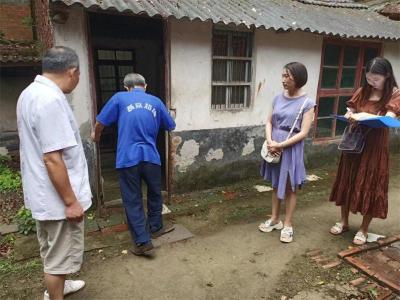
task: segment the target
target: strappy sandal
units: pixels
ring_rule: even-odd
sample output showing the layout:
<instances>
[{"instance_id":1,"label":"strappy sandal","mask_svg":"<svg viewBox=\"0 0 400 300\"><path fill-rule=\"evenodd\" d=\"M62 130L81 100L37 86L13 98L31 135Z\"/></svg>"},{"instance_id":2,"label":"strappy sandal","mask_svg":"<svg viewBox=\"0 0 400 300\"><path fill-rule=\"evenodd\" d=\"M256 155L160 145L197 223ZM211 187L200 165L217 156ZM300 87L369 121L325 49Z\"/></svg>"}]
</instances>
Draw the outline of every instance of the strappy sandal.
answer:
<instances>
[{"instance_id":1,"label":"strappy sandal","mask_svg":"<svg viewBox=\"0 0 400 300\"><path fill-rule=\"evenodd\" d=\"M341 223L337 222L339 223L335 223L335 225L331 227L330 232L331 234L335 235L339 235L349 230L349 226L345 226Z\"/></svg>"},{"instance_id":2,"label":"strappy sandal","mask_svg":"<svg viewBox=\"0 0 400 300\"><path fill-rule=\"evenodd\" d=\"M356 245L364 245L367 241L368 234L366 235L364 235L364 233L360 231L358 231L355 236L353 240L353 243Z\"/></svg>"}]
</instances>

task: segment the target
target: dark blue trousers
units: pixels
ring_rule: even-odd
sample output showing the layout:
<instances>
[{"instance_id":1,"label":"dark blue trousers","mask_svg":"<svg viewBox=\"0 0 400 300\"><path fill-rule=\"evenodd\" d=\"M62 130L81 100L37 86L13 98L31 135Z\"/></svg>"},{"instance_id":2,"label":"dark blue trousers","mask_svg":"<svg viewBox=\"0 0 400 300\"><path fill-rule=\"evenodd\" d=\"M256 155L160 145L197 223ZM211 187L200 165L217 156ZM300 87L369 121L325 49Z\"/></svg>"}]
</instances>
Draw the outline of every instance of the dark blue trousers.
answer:
<instances>
[{"instance_id":1,"label":"dark blue trousers","mask_svg":"<svg viewBox=\"0 0 400 300\"><path fill-rule=\"evenodd\" d=\"M146 162L142 162L135 166L126 168L118 169L120 174L120 185L122 198L127 218L129 228L133 239L136 244L148 243L151 239L151 232L154 232L162 228L162 204L163 202L161 194L161 167L158 165ZM147 186L147 220L144 211L141 185L143 179Z\"/></svg>"}]
</instances>

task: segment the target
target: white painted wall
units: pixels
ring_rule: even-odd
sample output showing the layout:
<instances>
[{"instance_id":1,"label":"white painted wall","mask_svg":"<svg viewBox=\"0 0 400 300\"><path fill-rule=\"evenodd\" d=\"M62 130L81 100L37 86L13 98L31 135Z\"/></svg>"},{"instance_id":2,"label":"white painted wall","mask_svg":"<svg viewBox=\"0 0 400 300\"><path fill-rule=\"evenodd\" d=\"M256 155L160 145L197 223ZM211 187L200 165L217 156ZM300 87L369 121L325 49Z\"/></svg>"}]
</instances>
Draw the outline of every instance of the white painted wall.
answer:
<instances>
[{"instance_id":1,"label":"white painted wall","mask_svg":"<svg viewBox=\"0 0 400 300\"><path fill-rule=\"evenodd\" d=\"M300 61L307 66L309 74L309 81L305 88L311 97L315 98L317 90L322 44L322 36L299 32L280 34L262 29L256 30L254 40L254 56L253 71L254 85L252 101L250 108L239 111L223 111L211 110L211 81L212 59L211 47L212 31L212 24L177 20L171 20L171 106L176 109L176 115L177 131L261 125L265 123L265 117L268 111L272 99L275 94L281 91L281 73L283 65L292 61Z\"/></svg>"},{"instance_id":2,"label":"white painted wall","mask_svg":"<svg viewBox=\"0 0 400 300\"><path fill-rule=\"evenodd\" d=\"M400 42L385 42L383 45L383 56L391 62L397 83L400 84Z\"/></svg>"},{"instance_id":3,"label":"white painted wall","mask_svg":"<svg viewBox=\"0 0 400 300\"><path fill-rule=\"evenodd\" d=\"M66 24L54 24L55 41L55 45L60 46L67 46L75 50L79 56L80 64L80 82L76 88L68 97L71 102L76 119L79 126L91 120L92 102L90 90L91 92L89 77L89 67L87 43L87 38L85 32L86 25L84 15L84 9L78 5L74 7L70 7L69 17ZM85 126L85 130L80 132L83 139L87 138L91 135L88 126Z\"/></svg>"}]
</instances>

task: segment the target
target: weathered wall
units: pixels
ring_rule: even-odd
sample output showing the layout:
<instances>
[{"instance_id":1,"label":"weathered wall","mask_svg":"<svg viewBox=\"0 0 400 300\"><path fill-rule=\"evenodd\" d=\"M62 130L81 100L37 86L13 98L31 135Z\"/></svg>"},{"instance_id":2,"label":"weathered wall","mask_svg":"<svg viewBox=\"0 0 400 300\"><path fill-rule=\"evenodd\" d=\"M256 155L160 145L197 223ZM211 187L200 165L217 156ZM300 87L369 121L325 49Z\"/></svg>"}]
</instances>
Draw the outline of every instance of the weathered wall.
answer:
<instances>
[{"instance_id":1,"label":"weathered wall","mask_svg":"<svg viewBox=\"0 0 400 300\"><path fill-rule=\"evenodd\" d=\"M322 36L304 33L276 33L272 31L256 30L254 36L253 59L253 81L252 102L249 108L237 111L223 111L211 110L211 83L212 55L211 51L212 23L181 21L173 21L171 28L171 106L176 109L176 118L177 128L173 135L171 148L173 155L173 188L174 192L208 187L258 175L260 160L259 153L264 137L265 118L271 107L272 98L282 90L281 75L283 64L293 61L303 62L308 67L309 81L305 88L310 97L315 98L317 89L321 55Z\"/></svg>"},{"instance_id":2,"label":"weathered wall","mask_svg":"<svg viewBox=\"0 0 400 300\"><path fill-rule=\"evenodd\" d=\"M309 82L305 88L311 97L315 98L319 73L322 37L316 35L298 32L294 33L278 34L274 32L260 29L255 31L254 40L254 52L253 75L254 87L252 93L252 102L250 107L242 110L220 111L211 109L211 104L212 36L212 23L181 21L173 20L171 24L171 106L176 109L177 131L262 125L269 107L270 102L275 94L281 90L281 79L280 75L284 64L293 61L302 61L307 67L310 75Z\"/></svg>"},{"instance_id":3,"label":"weathered wall","mask_svg":"<svg viewBox=\"0 0 400 300\"><path fill-rule=\"evenodd\" d=\"M394 73L397 80L397 83L400 84L400 42L386 42L384 43L383 44L383 56L388 59L391 63L393 67Z\"/></svg>"},{"instance_id":4,"label":"weathered wall","mask_svg":"<svg viewBox=\"0 0 400 300\"><path fill-rule=\"evenodd\" d=\"M66 24L53 24L54 28L55 45L60 46L67 46L75 50L79 56L80 64L80 81L76 89L67 97L71 102L75 116L79 126L81 127L81 133L82 139L88 139L90 136L90 125L92 106L91 91L89 77L89 68L88 51L87 38L85 30L86 26L84 11L82 7L78 6L70 7L69 17Z\"/></svg>"},{"instance_id":5,"label":"weathered wall","mask_svg":"<svg viewBox=\"0 0 400 300\"><path fill-rule=\"evenodd\" d=\"M79 56L80 64L80 81L75 90L67 97L72 107L75 117L80 128L80 132L88 164L92 188L94 195L95 167L95 157L94 146L90 139L92 111L93 107L92 101L91 88L89 77L89 67L88 46L86 32L86 21L84 9L79 6L69 7L70 10L68 19L65 24L53 24L55 41L54 45L59 46L67 46L75 50Z\"/></svg>"},{"instance_id":6,"label":"weathered wall","mask_svg":"<svg viewBox=\"0 0 400 300\"><path fill-rule=\"evenodd\" d=\"M29 41L33 40L33 33L31 24L32 20L31 15L31 0L2 0L0 4L0 30L4 35L6 39L17 41Z\"/></svg>"},{"instance_id":7,"label":"weathered wall","mask_svg":"<svg viewBox=\"0 0 400 300\"><path fill-rule=\"evenodd\" d=\"M312 99L316 95L321 55L322 37L314 34L296 32L288 33L276 33L272 31L256 30L254 36L253 93L250 107L239 111L211 111L211 69L212 63L211 50L212 24L207 22L171 20L171 106L176 109L177 130L172 134L171 149L172 153L173 175L172 179L174 192L206 187L252 176L258 176L258 169L260 161L259 152L263 140L265 117L269 109L273 96L281 90L280 75L284 64L291 61L301 61L307 66L309 73L309 81L305 88ZM90 89L84 14L80 7L72 7L67 23L62 25L54 25L56 44L70 46L76 50L81 60L81 81L77 88L69 97L79 124L90 166L93 166L93 148L89 138L92 104ZM327 145L313 145L311 140L306 141L306 162L310 165L314 165L318 162L330 159L338 154L335 144ZM392 62L397 74L400 64L396 58L399 48L397 43L384 43L385 54Z\"/></svg>"}]
</instances>

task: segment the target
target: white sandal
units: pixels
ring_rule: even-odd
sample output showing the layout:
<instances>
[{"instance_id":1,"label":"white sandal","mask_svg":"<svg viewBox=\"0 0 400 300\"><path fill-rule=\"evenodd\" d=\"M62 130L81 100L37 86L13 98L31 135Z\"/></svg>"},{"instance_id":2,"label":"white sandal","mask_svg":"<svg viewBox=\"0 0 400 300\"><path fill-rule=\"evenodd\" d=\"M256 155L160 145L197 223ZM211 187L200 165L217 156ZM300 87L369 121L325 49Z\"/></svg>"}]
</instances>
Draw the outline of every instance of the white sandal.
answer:
<instances>
[{"instance_id":1,"label":"white sandal","mask_svg":"<svg viewBox=\"0 0 400 300\"><path fill-rule=\"evenodd\" d=\"M364 235L364 233L360 231L358 231L355 236L353 240L353 243L356 245L363 245L367 242L368 234L366 235Z\"/></svg>"},{"instance_id":2,"label":"white sandal","mask_svg":"<svg viewBox=\"0 0 400 300\"><path fill-rule=\"evenodd\" d=\"M276 224L272 224L272 219L269 219L259 225L258 228L260 231L265 232L270 232L274 230L275 229L280 230L283 228L283 224L282 221L277 222Z\"/></svg>"},{"instance_id":3,"label":"white sandal","mask_svg":"<svg viewBox=\"0 0 400 300\"><path fill-rule=\"evenodd\" d=\"M349 230L349 226L345 226L341 223L337 222L339 223L335 223L335 225L331 227L330 232L331 234L335 235L339 235Z\"/></svg>"}]
</instances>

